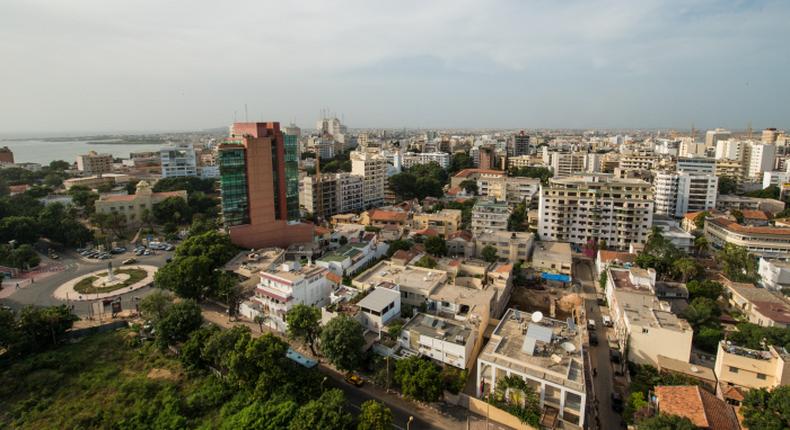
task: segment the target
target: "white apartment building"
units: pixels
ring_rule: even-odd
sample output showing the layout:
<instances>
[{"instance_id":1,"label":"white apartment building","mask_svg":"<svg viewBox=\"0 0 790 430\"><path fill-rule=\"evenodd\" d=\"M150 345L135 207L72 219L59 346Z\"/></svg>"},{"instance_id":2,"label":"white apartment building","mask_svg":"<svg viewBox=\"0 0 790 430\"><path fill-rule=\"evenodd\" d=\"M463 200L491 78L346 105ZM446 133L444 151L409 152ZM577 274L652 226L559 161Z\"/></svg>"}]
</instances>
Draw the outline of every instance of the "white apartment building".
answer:
<instances>
[{"instance_id":1,"label":"white apartment building","mask_svg":"<svg viewBox=\"0 0 790 430\"><path fill-rule=\"evenodd\" d=\"M424 313L419 313L404 325L400 335L399 342L402 347L446 364L462 369L466 369L468 364L471 359L474 346L477 339L477 331L467 323Z\"/></svg>"},{"instance_id":2,"label":"white apartment building","mask_svg":"<svg viewBox=\"0 0 790 430\"><path fill-rule=\"evenodd\" d=\"M535 239L534 233L528 232L518 232L504 231L500 230L475 236L475 255L482 259L482 251L487 246L491 246L496 249L498 258L505 259L513 263L521 261L528 261L532 252Z\"/></svg>"},{"instance_id":3,"label":"white apartment building","mask_svg":"<svg viewBox=\"0 0 790 430\"><path fill-rule=\"evenodd\" d=\"M729 140L731 137L731 132L725 129L719 128L715 128L717 129L707 131L705 137L705 147L710 148L716 147L718 142L724 140Z\"/></svg>"},{"instance_id":4,"label":"white apartment building","mask_svg":"<svg viewBox=\"0 0 790 430\"><path fill-rule=\"evenodd\" d=\"M748 152L749 156L748 159L747 174L749 178L758 179L762 178L764 172L773 170L776 156L776 145L772 144L759 143L755 142L750 142Z\"/></svg>"},{"instance_id":5,"label":"white apartment building","mask_svg":"<svg viewBox=\"0 0 790 430\"><path fill-rule=\"evenodd\" d=\"M374 288L371 292L360 301L357 304L361 312L359 316L360 321L365 328L374 332L379 333L384 326L391 320L400 316L401 308L401 304L399 287L394 284L384 284Z\"/></svg>"},{"instance_id":6,"label":"white apartment building","mask_svg":"<svg viewBox=\"0 0 790 430\"><path fill-rule=\"evenodd\" d=\"M618 167L622 170L626 171L629 170L652 170L656 165L658 161L657 156L650 154L629 154L621 157Z\"/></svg>"},{"instance_id":7,"label":"white apartment building","mask_svg":"<svg viewBox=\"0 0 790 430\"><path fill-rule=\"evenodd\" d=\"M619 269L611 268L607 270L607 279L605 294L608 302L615 331L621 351L627 351L629 361L641 364L657 365L659 355L686 362L690 359L693 332L689 323L670 312L670 303L659 300L656 296L655 283L656 272L652 269Z\"/></svg>"},{"instance_id":8,"label":"white apartment building","mask_svg":"<svg viewBox=\"0 0 790 430\"><path fill-rule=\"evenodd\" d=\"M704 156L706 153L706 146L704 142L696 142L689 138L683 138L680 142L678 150L678 157L689 157Z\"/></svg>"},{"instance_id":9,"label":"white apartment building","mask_svg":"<svg viewBox=\"0 0 790 430\"><path fill-rule=\"evenodd\" d=\"M763 173L762 188L764 189L770 186L779 186L783 183L790 182L790 172L776 171L765 171Z\"/></svg>"},{"instance_id":10,"label":"white apartment building","mask_svg":"<svg viewBox=\"0 0 790 430\"><path fill-rule=\"evenodd\" d=\"M620 179L602 175L591 175L555 179L551 179L548 185L541 187L539 206L538 233L541 240L567 242L578 245L585 245L590 241L605 241L609 248L627 249L631 243L645 243L651 229L654 204L651 184L641 180L631 179Z\"/></svg>"},{"instance_id":11,"label":"white apartment building","mask_svg":"<svg viewBox=\"0 0 790 430\"><path fill-rule=\"evenodd\" d=\"M471 229L475 237L478 238L485 234L489 234L495 231L506 231L510 214L510 209L508 203L503 201L489 200L480 199L476 202L472 210Z\"/></svg>"},{"instance_id":12,"label":"white apartment building","mask_svg":"<svg viewBox=\"0 0 790 430\"><path fill-rule=\"evenodd\" d=\"M731 160L739 160L743 159L746 145L746 142L734 139L718 139L715 144L715 159L718 160L726 159Z\"/></svg>"},{"instance_id":13,"label":"white apartment building","mask_svg":"<svg viewBox=\"0 0 790 430\"><path fill-rule=\"evenodd\" d=\"M339 213L355 212L364 209L364 181L362 177L344 172L332 174L322 174L320 182L317 176L310 176L303 178L300 190L300 204L308 213L319 214L326 218Z\"/></svg>"},{"instance_id":14,"label":"white apartment building","mask_svg":"<svg viewBox=\"0 0 790 430\"><path fill-rule=\"evenodd\" d=\"M404 168L409 168L416 165L430 164L432 162L439 164L442 168L446 169L449 167L450 159L450 154L443 152L417 153L408 152L402 156L402 164Z\"/></svg>"},{"instance_id":15,"label":"white apartment building","mask_svg":"<svg viewBox=\"0 0 790 430\"><path fill-rule=\"evenodd\" d=\"M707 174L714 175L716 168L716 161L714 158L702 157L678 157L676 165L676 170L679 172L698 174Z\"/></svg>"},{"instance_id":16,"label":"white apartment building","mask_svg":"<svg viewBox=\"0 0 790 430\"><path fill-rule=\"evenodd\" d=\"M711 174L701 174L658 172L654 179L655 213L680 218L689 212L696 212L716 208L718 177Z\"/></svg>"},{"instance_id":17,"label":"white apartment building","mask_svg":"<svg viewBox=\"0 0 790 430\"><path fill-rule=\"evenodd\" d=\"M481 397L493 392L499 379L506 376L517 376L521 378L539 394L541 410L548 407L558 410L558 418L571 426L568 428L584 428L586 396L582 329L570 319L566 321L561 321L512 309L507 310L478 356L477 363L476 394Z\"/></svg>"},{"instance_id":18,"label":"white apartment building","mask_svg":"<svg viewBox=\"0 0 790 430\"><path fill-rule=\"evenodd\" d=\"M333 285L337 284L328 278L329 271L324 268L310 265L302 266L297 262L287 262L273 270L259 272L260 281L256 288L252 300L260 305L264 314L268 316L266 324L271 328L282 332L286 330L285 314L296 304L302 304L317 307L322 307L329 304L329 298Z\"/></svg>"},{"instance_id":19,"label":"white apartment building","mask_svg":"<svg viewBox=\"0 0 790 430\"><path fill-rule=\"evenodd\" d=\"M162 178L178 177L197 176L197 160L195 150L191 143L178 143L164 146L160 150L160 155L162 174Z\"/></svg>"},{"instance_id":20,"label":"white apartment building","mask_svg":"<svg viewBox=\"0 0 790 430\"><path fill-rule=\"evenodd\" d=\"M585 170L586 153L576 153L556 152L552 152L550 164L552 170L555 178L571 176L579 173Z\"/></svg>"},{"instance_id":21,"label":"white apartment building","mask_svg":"<svg viewBox=\"0 0 790 430\"><path fill-rule=\"evenodd\" d=\"M385 157L379 154L356 151L352 151L350 157L352 164L352 174L362 177L364 181L363 194L363 203L365 207L374 207L382 205L384 201L384 190L387 177L387 162Z\"/></svg>"},{"instance_id":22,"label":"white apartment building","mask_svg":"<svg viewBox=\"0 0 790 430\"><path fill-rule=\"evenodd\" d=\"M88 154L79 155L76 157L77 169L85 175L88 176L112 172L113 158L111 154L100 154L90 150Z\"/></svg>"},{"instance_id":23,"label":"white apartment building","mask_svg":"<svg viewBox=\"0 0 790 430\"><path fill-rule=\"evenodd\" d=\"M760 258L758 269L758 273L760 276L760 283L765 287L774 290L780 290L783 288L790 288L790 262L784 260Z\"/></svg>"}]
</instances>

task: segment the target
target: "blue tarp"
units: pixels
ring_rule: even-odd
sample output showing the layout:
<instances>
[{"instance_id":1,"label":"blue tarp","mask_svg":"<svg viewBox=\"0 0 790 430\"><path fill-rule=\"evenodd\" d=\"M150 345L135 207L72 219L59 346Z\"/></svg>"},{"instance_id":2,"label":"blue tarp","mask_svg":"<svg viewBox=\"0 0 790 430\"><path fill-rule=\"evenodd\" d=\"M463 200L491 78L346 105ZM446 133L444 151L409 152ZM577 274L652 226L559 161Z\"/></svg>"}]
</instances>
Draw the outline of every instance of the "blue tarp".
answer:
<instances>
[{"instance_id":1,"label":"blue tarp","mask_svg":"<svg viewBox=\"0 0 790 430\"><path fill-rule=\"evenodd\" d=\"M290 348L289 347L286 356L293 361L307 368L314 368L319 363L315 360L310 359L304 356Z\"/></svg>"},{"instance_id":2,"label":"blue tarp","mask_svg":"<svg viewBox=\"0 0 790 430\"><path fill-rule=\"evenodd\" d=\"M567 283L571 281L571 277L568 275L543 272L541 274L541 278L548 280L554 281L565 282Z\"/></svg>"}]
</instances>

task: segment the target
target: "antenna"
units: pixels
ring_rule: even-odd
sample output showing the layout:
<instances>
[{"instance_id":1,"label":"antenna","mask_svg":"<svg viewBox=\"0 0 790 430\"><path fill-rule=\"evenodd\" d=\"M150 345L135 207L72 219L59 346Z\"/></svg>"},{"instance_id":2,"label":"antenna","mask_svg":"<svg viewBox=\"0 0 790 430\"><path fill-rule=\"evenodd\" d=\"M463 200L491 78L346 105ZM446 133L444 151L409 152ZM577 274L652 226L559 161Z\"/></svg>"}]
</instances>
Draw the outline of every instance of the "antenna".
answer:
<instances>
[{"instance_id":1,"label":"antenna","mask_svg":"<svg viewBox=\"0 0 790 430\"><path fill-rule=\"evenodd\" d=\"M235 109L233 112L233 122L236 123L237 121L237 112Z\"/></svg>"},{"instance_id":2,"label":"antenna","mask_svg":"<svg viewBox=\"0 0 790 430\"><path fill-rule=\"evenodd\" d=\"M691 142L694 143L695 141L695 136L696 132L695 127L693 122L691 125Z\"/></svg>"},{"instance_id":3,"label":"antenna","mask_svg":"<svg viewBox=\"0 0 790 430\"><path fill-rule=\"evenodd\" d=\"M748 123L747 131L748 135L748 139L751 140L752 140L752 124L750 120Z\"/></svg>"},{"instance_id":4,"label":"antenna","mask_svg":"<svg viewBox=\"0 0 790 430\"><path fill-rule=\"evenodd\" d=\"M248 122L248 110L246 102L244 105L245 117L245 122Z\"/></svg>"}]
</instances>

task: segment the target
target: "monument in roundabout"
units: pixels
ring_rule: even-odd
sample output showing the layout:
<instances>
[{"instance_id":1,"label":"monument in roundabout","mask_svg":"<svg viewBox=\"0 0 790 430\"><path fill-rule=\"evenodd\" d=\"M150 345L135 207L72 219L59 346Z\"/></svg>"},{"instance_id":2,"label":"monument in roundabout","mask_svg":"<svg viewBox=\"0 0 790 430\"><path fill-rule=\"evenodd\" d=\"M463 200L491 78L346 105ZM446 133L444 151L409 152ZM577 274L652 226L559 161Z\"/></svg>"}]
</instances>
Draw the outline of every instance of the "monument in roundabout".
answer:
<instances>
[{"instance_id":1,"label":"monument in roundabout","mask_svg":"<svg viewBox=\"0 0 790 430\"><path fill-rule=\"evenodd\" d=\"M158 268L150 265L141 265L125 266L115 271L111 262L109 262L106 270L99 270L71 279L56 289L53 295L56 299L67 301L87 301L114 297L131 292L151 284L154 279L154 275Z\"/></svg>"}]
</instances>

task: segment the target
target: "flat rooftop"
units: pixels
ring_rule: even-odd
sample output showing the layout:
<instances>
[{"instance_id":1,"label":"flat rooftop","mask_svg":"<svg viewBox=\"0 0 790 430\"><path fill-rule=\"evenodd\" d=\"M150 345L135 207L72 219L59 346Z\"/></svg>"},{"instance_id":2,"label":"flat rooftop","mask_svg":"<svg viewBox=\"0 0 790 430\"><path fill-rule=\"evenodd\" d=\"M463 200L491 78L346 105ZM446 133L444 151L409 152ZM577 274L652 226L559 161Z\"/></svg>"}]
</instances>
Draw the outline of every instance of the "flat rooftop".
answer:
<instances>
[{"instance_id":1,"label":"flat rooftop","mask_svg":"<svg viewBox=\"0 0 790 430\"><path fill-rule=\"evenodd\" d=\"M386 282L398 285L402 291L415 292L428 296L432 292L440 285L444 284L448 278L447 273L443 271L412 266L399 266L395 265L389 261L382 261L355 278L354 282L358 284L362 284L363 288L370 288Z\"/></svg>"},{"instance_id":2,"label":"flat rooftop","mask_svg":"<svg viewBox=\"0 0 790 430\"><path fill-rule=\"evenodd\" d=\"M419 313L403 327L403 330L410 331L414 331L420 334L436 339L440 339L461 345L465 345L472 332L470 328L465 324L449 319L423 313Z\"/></svg>"},{"instance_id":3,"label":"flat rooftop","mask_svg":"<svg viewBox=\"0 0 790 430\"><path fill-rule=\"evenodd\" d=\"M582 352L582 330L572 321L562 321L545 317L538 322L533 322L533 314L516 310L511 308L505 314L493 332L489 341L479 355L479 360L493 363L516 372L562 385L578 392L584 392L584 364Z\"/></svg>"},{"instance_id":4,"label":"flat rooftop","mask_svg":"<svg viewBox=\"0 0 790 430\"><path fill-rule=\"evenodd\" d=\"M572 253L570 243L565 242L536 241L534 245L533 259L572 260Z\"/></svg>"},{"instance_id":5,"label":"flat rooftop","mask_svg":"<svg viewBox=\"0 0 790 430\"><path fill-rule=\"evenodd\" d=\"M692 329L687 321L679 318L669 310L668 303L666 308L662 305L660 300L651 294L646 294L638 292L616 289L614 293L617 299L618 304L622 309L628 319L630 324L642 327L654 327L672 330L680 332L689 331Z\"/></svg>"}]
</instances>

